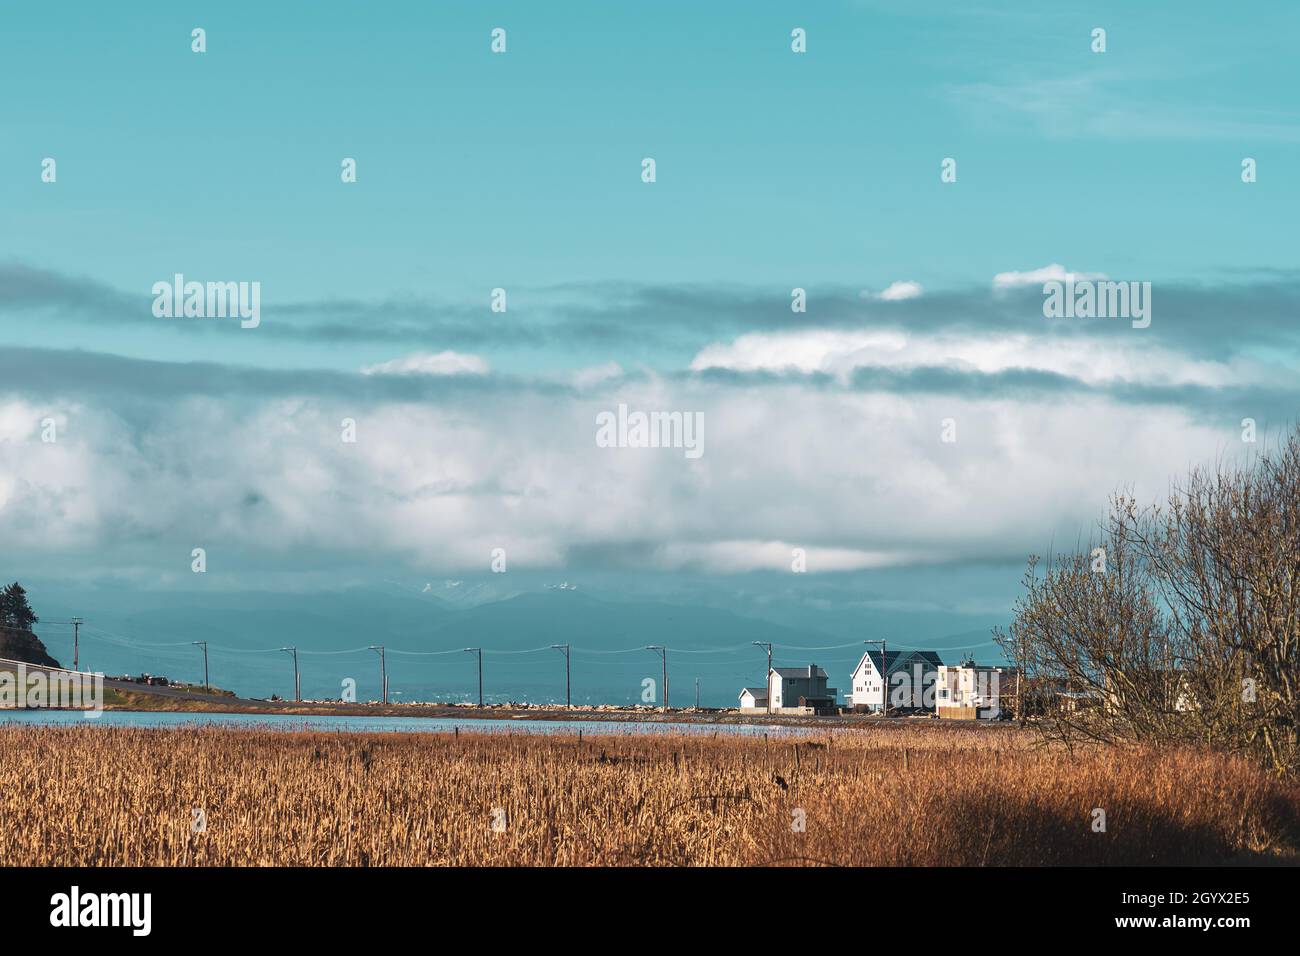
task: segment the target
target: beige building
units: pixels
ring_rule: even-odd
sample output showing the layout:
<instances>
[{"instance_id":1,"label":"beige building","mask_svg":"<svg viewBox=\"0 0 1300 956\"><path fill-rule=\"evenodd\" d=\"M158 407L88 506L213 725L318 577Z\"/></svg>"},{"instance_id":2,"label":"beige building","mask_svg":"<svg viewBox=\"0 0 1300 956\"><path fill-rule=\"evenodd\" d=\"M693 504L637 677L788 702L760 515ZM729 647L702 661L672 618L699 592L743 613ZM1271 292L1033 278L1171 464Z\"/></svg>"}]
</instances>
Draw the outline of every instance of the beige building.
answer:
<instances>
[{"instance_id":1,"label":"beige building","mask_svg":"<svg viewBox=\"0 0 1300 956\"><path fill-rule=\"evenodd\" d=\"M1001 705L1004 676L1010 677L1011 668L976 665L970 660L958 665L939 665L936 681L935 698L936 713L940 718L961 719L995 719L1002 715Z\"/></svg>"}]
</instances>

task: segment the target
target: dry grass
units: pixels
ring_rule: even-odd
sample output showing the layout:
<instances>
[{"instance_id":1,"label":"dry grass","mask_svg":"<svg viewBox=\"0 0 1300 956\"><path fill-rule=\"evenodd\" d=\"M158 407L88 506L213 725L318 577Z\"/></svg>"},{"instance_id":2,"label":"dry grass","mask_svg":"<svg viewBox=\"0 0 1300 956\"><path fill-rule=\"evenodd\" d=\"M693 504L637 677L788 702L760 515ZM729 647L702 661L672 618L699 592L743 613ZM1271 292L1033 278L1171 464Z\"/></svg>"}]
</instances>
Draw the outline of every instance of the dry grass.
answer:
<instances>
[{"instance_id":1,"label":"dry grass","mask_svg":"<svg viewBox=\"0 0 1300 956\"><path fill-rule=\"evenodd\" d=\"M1016 730L937 727L839 732L818 741L757 740L722 737L576 737L278 732L208 728L156 729L0 726L0 831L5 863L51 865L509 865L829 863L915 865L1208 863L1292 857L1300 840L1298 791L1243 762L1194 751L1042 750ZM191 833L193 808L206 810L207 832ZM505 832L493 832L490 821L496 807L506 810ZM1106 833L1092 831L1093 808L1106 810ZM806 813L806 833L792 832L796 808Z\"/></svg>"}]
</instances>

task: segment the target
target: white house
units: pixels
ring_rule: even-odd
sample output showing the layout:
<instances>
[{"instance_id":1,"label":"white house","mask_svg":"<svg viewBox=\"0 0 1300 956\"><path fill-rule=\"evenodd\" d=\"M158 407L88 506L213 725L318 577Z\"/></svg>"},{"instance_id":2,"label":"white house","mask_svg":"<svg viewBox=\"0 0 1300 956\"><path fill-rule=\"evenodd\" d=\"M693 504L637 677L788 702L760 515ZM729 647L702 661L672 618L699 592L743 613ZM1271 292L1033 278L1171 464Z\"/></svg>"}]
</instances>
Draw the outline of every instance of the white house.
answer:
<instances>
[{"instance_id":1,"label":"white house","mask_svg":"<svg viewBox=\"0 0 1300 956\"><path fill-rule=\"evenodd\" d=\"M850 703L855 710L878 711L882 708L886 681L882 680L882 670L887 670L890 693L889 705L891 709L932 709L934 705L932 688L937 679L937 671L943 664L935 651L889 651L883 666L880 650L868 650L863 656L851 675Z\"/></svg>"},{"instance_id":2,"label":"white house","mask_svg":"<svg viewBox=\"0 0 1300 956\"><path fill-rule=\"evenodd\" d=\"M1000 705L1005 674L1009 679L1010 668L976 665L971 661L966 661L959 666L939 666L935 696L936 712L940 718L973 719L995 719L1001 715Z\"/></svg>"},{"instance_id":3,"label":"white house","mask_svg":"<svg viewBox=\"0 0 1300 956\"><path fill-rule=\"evenodd\" d=\"M766 688L759 687L755 688L743 688L740 694L740 712L767 712L768 697Z\"/></svg>"},{"instance_id":4,"label":"white house","mask_svg":"<svg viewBox=\"0 0 1300 956\"><path fill-rule=\"evenodd\" d=\"M803 667L792 667L771 668L768 673L768 684L766 688L744 688L740 694L740 705L742 712L769 712L775 714L812 714L833 711L836 705L837 691L827 686L828 676L825 670L813 664Z\"/></svg>"}]
</instances>

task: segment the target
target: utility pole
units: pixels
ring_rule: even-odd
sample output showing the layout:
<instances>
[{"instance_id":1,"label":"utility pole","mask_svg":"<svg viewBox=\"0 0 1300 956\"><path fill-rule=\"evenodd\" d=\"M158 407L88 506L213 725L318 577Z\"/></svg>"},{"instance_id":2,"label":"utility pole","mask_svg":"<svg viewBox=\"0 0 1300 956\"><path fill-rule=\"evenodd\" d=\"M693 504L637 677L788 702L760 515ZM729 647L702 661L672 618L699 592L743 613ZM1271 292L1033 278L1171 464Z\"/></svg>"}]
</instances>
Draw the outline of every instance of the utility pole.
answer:
<instances>
[{"instance_id":1,"label":"utility pole","mask_svg":"<svg viewBox=\"0 0 1300 956\"><path fill-rule=\"evenodd\" d=\"M204 684L205 692L210 692L208 665L208 642L204 641L195 641L191 644L203 647L204 665Z\"/></svg>"},{"instance_id":2,"label":"utility pole","mask_svg":"<svg viewBox=\"0 0 1300 956\"><path fill-rule=\"evenodd\" d=\"M1019 674L1017 685L1016 701L1017 709L1017 716L1020 724L1023 728L1026 719L1025 698L1027 678L1026 674L1025 649L1025 638L1022 632L1021 641L1021 646Z\"/></svg>"},{"instance_id":3,"label":"utility pole","mask_svg":"<svg viewBox=\"0 0 1300 956\"><path fill-rule=\"evenodd\" d=\"M882 691L882 716L888 717L888 677L889 665L887 657L886 641L882 639L880 640L865 640L864 645L879 644L881 649Z\"/></svg>"},{"instance_id":4,"label":"utility pole","mask_svg":"<svg viewBox=\"0 0 1300 956\"><path fill-rule=\"evenodd\" d=\"M767 652L767 671L765 675L766 701L767 699L767 713L771 714L771 690L772 648L772 643L752 641L753 646L765 647Z\"/></svg>"},{"instance_id":5,"label":"utility pole","mask_svg":"<svg viewBox=\"0 0 1300 956\"><path fill-rule=\"evenodd\" d=\"M698 712L700 708L700 700L699 679L697 675L695 679L695 708Z\"/></svg>"},{"instance_id":6,"label":"utility pole","mask_svg":"<svg viewBox=\"0 0 1300 956\"><path fill-rule=\"evenodd\" d=\"M566 644L558 645L551 645L552 649L560 650L564 655L566 663L566 709L571 709L570 659L570 645Z\"/></svg>"},{"instance_id":7,"label":"utility pole","mask_svg":"<svg viewBox=\"0 0 1300 956\"><path fill-rule=\"evenodd\" d=\"M478 705L481 709L483 705L483 691L482 668L482 648L464 648L464 652L476 652L478 657Z\"/></svg>"},{"instance_id":8,"label":"utility pole","mask_svg":"<svg viewBox=\"0 0 1300 956\"><path fill-rule=\"evenodd\" d=\"M301 699L300 680L298 662L298 650L296 646L293 647L284 647L280 648L281 651L288 652L292 654L294 666L294 677L295 701L300 703Z\"/></svg>"},{"instance_id":9,"label":"utility pole","mask_svg":"<svg viewBox=\"0 0 1300 956\"><path fill-rule=\"evenodd\" d=\"M70 620L74 627L74 671L78 670L79 652L79 627L83 620L78 617L74 617Z\"/></svg>"},{"instance_id":10,"label":"utility pole","mask_svg":"<svg viewBox=\"0 0 1300 956\"><path fill-rule=\"evenodd\" d=\"M372 645L367 648L375 651L379 654L381 662L381 697L384 704L388 704L388 687L386 673L386 662L385 647L382 645Z\"/></svg>"},{"instance_id":11,"label":"utility pole","mask_svg":"<svg viewBox=\"0 0 1300 956\"><path fill-rule=\"evenodd\" d=\"M666 660L666 647L660 646L647 646L645 649L655 652L661 656L663 663L663 695L662 710L666 715L668 708L668 682Z\"/></svg>"}]
</instances>

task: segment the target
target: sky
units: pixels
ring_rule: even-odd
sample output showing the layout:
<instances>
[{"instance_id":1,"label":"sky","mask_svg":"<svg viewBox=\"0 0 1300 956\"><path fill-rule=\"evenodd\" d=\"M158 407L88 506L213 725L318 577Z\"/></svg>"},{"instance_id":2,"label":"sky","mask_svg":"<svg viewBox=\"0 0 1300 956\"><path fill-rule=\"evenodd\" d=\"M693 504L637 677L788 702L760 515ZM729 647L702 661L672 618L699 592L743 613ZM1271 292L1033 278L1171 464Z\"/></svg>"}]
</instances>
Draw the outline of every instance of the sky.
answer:
<instances>
[{"instance_id":1,"label":"sky","mask_svg":"<svg viewBox=\"0 0 1300 956\"><path fill-rule=\"evenodd\" d=\"M35 581L34 598L90 614L106 588L144 608L161 593L472 585L485 601L568 581L609 600L637 597L722 608L818 633L939 637L1007 620L1028 555L1071 548L1087 537L1117 487L1155 501L1186 468L1256 453L1296 420L1300 121L1295 6L1150 4L680 3L54 4L0 10L0 80L11 93L0 113L0 576ZM1045 317L1043 282L1070 277L1151 283L1151 323ZM155 315L153 286L178 274L195 281L260 283L260 322ZM703 416L703 451L598 446L597 416L619 408ZM1242 442L1242 419L1257 422L1259 444ZM792 51L792 30L806 31L806 53Z\"/></svg>"}]
</instances>

